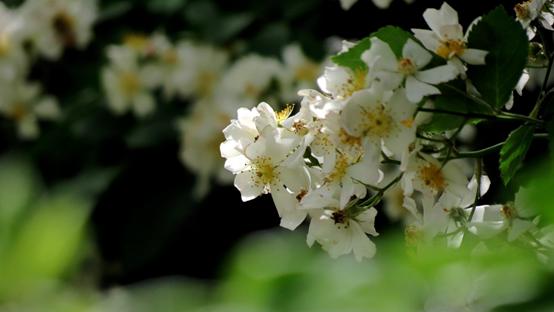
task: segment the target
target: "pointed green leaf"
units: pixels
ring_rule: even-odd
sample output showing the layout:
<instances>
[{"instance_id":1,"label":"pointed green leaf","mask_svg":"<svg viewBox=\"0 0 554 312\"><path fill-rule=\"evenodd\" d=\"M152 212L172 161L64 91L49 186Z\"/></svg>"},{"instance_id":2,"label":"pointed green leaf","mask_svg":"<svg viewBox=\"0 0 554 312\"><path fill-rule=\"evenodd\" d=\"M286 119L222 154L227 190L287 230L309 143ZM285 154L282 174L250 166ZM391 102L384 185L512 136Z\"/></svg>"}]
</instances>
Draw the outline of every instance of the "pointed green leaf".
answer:
<instances>
[{"instance_id":1,"label":"pointed green leaf","mask_svg":"<svg viewBox=\"0 0 554 312\"><path fill-rule=\"evenodd\" d=\"M348 50L333 57L332 56L332 60L335 64L352 69L354 71L367 71L368 68L364 61L361 59L361 55L370 48L370 38L368 37L361 40Z\"/></svg>"},{"instance_id":2,"label":"pointed green leaf","mask_svg":"<svg viewBox=\"0 0 554 312\"><path fill-rule=\"evenodd\" d=\"M528 49L529 43L525 32L519 23L505 11L504 7L498 7L486 15L474 26L468 37L468 47L485 50L489 52L486 58L486 65L469 66L468 76L481 94L484 100L496 108L501 108L509 99L527 63Z\"/></svg>"},{"instance_id":3,"label":"pointed green leaf","mask_svg":"<svg viewBox=\"0 0 554 312\"><path fill-rule=\"evenodd\" d=\"M521 126L512 132L508 137L500 152L500 168L501 176L505 184L508 184L519 169L524 159L533 139L534 127L535 126L526 124L526 125Z\"/></svg>"}]
</instances>

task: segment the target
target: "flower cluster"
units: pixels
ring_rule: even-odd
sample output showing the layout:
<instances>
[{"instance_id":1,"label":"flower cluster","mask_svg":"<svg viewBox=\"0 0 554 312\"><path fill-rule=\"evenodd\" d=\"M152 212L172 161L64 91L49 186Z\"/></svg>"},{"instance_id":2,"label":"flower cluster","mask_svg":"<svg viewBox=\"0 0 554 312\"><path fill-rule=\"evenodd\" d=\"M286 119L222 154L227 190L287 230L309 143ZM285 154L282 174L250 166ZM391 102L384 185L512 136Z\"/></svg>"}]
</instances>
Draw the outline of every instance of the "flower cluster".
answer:
<instances>
[{"instance_id":1,"label":"flower cluster","mask_svg":"<svg viewBox=\"0 0 554 312\"><path fill-rule=\"evenodd\" d=\"M44 95L39 84L27 80L29 72L34 62L39 58L45 58L49 60L56 60L60 58L65 48L82 48L90 41L92 34L92 26L96 18L96 2L92 0L28 0L19 7L12 10L0 2L0 83L2 95L0 102L0 114L16 123L19 136L27 139L36 137L39 133L38 119L57 119L61 114L56 100L51 96Z\"/></svg>"},{"instance_id":2,"label":"flower cluster","mask_svg":"<svg viewBox=\"0 0 554 312\"><path fill-rule=\"evenodd\" d=\"M210 180L213 176L221 183L232 183L232 176L223 167L223 160L218 156L219 146L224 140L221 131L229 122L236 110L242 105L253 106L262 99L272 98L276 101L294 101L297 88L311 87L321 70L322 66L306 57L299 46L295 44L285 47L282 54L282 61L253 54L242 56L231 62L232 53L204 44L185 39L173 43L163 34L157 33L150 36L133 34L125 37L122 44L108 47L107 54L110 63L102 71L102 80L110 110L116 114L123 114L131 110L137 117L144 117L153 113L156 107L156 94L159 90L166 101L174 99L192 102L192 107L185 117L181 118L178 123L181 134L181 158L186 167L197 175L196 195L201 197L209 191Z\"/></svg>"},{"instance_id":3,"label":"flower cluster","mask_svg":"<svg viewBox=\"0 0 554 312\"><path fill-rule=\"evenodd\" d=\"M450 247L460 246L464 234L471 233L483 239L507 231L509 240L514 240L535 226L530 216L521 214L518 205L477 205L477 201L487 192L490 183L479 161L474 163L456 157L454 143L464 124L456 130L439 133L425 130L435 96L441 94L442 86L458 84L472 86L467 76L468 65L483 66L488 52L472 48L453 8L445 2L440 9L428 9L422 14L430 29L412 29L413 36L406 33L404 42L399 48L397 35L393 45L385 39L396 36L380 36L379 32L357 45L345 42L341 55L358 56L356 66L329 65L317 81L321 91L303 89L298 92L302 99L298 112L293 115L291 106L276 112L270 105L264 102L251 109L239 108L235 119L223 130L226 140L220 147L221 155L226 159L225 168L235 175L235 184L244 202L265 194L271 194L281 220L281 226L293 230L309 217L310 222L307 241L310 246L316 242L334 258L352 252L358 260L373 257L376 248L367 235L378 236L374 225L378 204L384 198L387 213L405 220L408 241L425 241L444 239ZM366 50L355 55L361 47Z\"/></svg>"}]
</instances>

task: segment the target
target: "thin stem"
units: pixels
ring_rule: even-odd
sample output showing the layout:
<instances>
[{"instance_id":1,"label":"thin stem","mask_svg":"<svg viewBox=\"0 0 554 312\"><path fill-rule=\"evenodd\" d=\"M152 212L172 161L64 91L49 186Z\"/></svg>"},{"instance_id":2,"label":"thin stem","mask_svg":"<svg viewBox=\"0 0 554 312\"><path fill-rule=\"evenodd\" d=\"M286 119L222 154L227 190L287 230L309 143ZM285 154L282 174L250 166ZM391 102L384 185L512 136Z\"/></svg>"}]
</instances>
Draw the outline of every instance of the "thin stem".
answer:
<instances>
[{"instance_id":1,"label":"thin stem","mask_svg":"<svg viewBox=\"0 0 554 312\"><path fill-rule=\"evenodd\" d=\"M511 113L505 112L500 112L497 114L491 114L464 112L458 112L440 109L419 108L418 111L434 113L439 113L463 117L470 118L482 118L486 119L509 120L519 120L536 123L542 123L542 121L537 119L533 117Z\"/></svg>"},{"instance_id":2,"label":"thin stem","mask_svg":"<svg viewBox=\"0 0 554 312\"><path fill-rule=\"evenodd\" d=\"M481 157L496 151L502 148L502 146L506 144L506 140L502 142L498 143L488 147L478 150L466 152L459 152L454 156L447 159L449 160L463 158L481 158ZM548 138L549 136L548 134L544 133L536 133L538 134L533 134L533 138Z\"/></svg>"},{"instance_id":3,"label":"thin stem","mask_svg":"<svg viewBox=\"0 0 554 312\"><path fill-rule=\"evenodd\" d=\"M449 89L470 100L475 103L488 108L491 108L491 105L482 99L479 98L471 95L453 86L447 84L443 86Z\"/></svg>"}]
</instances>

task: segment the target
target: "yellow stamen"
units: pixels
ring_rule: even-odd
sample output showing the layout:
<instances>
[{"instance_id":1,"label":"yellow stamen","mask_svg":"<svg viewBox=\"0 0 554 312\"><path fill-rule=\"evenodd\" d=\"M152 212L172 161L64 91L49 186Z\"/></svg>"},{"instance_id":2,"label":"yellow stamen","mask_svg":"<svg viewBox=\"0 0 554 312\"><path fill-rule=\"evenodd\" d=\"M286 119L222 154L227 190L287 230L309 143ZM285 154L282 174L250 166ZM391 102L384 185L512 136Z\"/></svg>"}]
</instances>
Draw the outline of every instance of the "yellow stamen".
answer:
<instances>
[{"instance_id":1,"label":"yellow stamen","mask_svg":"<svg viewBox=\"0 0 554 312\"><path fill-rule=\"evenodd\" d=\"M136 73L129 72L125 72L120 74L119 80L120 86L123 92L126 96L131 97L137 94L140 90L141 84L138 77L137 77Z\"/></svg>"},{"instance_id":2,"label":"yellow stamen","mask_svg":"<svg viewBox=\"0 0 554 312\"><path fill-rule=\"evenodd\" d=\"M123 44L135 50L140 51L144 50L147 48L150 43L148 37L138 34L127 34L123 39Z\"/></svg>"},{"instance_id":3,"label":"yellow stamen","mask_svg":"<svg viewBox=\"0 0 554 312\"><path fill-rule=\"evenodd\" d=\"M398 63L398 71L403 74L407 76L412 75L417 72L417 68L410 58L402 58Z\"/></svg>"},{"instance_id":4,"label":"yellow stamen","mask_svg":"<svg viewBox=\"0 0 554 312\"><path fill-rule=\"evenodd\" d=\"M375 139L379 139L388 137L391 133L394 128L394 121L387 110L383 104L379 103L375 109L370 111L364 111L363 114L364 119L363 124L363 129L365 130L365 134Z\"/></svg>"},{"instance_id":5,"label":"yellow stamen","mask_svg":"<svg viewBox=\"0 0 554 312\"><path fill-rule=\"evenodd\" d=\"M274 183L278 178L278 172L271 162L271 158L269 157L259 156L251 163L255 173L254 183L258 185L268 186Z\"/></svg>"},{"instance_id":6,"label":"yellow stamen","mask_svg":"<svg viewBox=\"0 0 554 312\"><path fill-rule=\"evenodd\" d=\"M445 59L449 59L455 56L459 56L462 55L465 49L465 44L466 43L461 40L457 40L451 39L452 40L442 41L436 51L436 54Z\"/></svg>"},{"instance_id":7,"label":"yellow stamen","mask_svg":"<svg viewBox=\"0 0 554 312\"><path fill-rule=\"evenodd\" d=\"M441 168L434 164L428 163L420 167L418 171L418 175L421 180L428 187L432 189L435 193L442 192L446 188L447 184L442 172Z\"/></svg>"},{"instance_id":8,"label":"yellow stamen","mask_svg":"<svg viewBox=\"0 0 554 312\"><path fill-rule=\"evenodd\" d=\"M290 115L292 112L294 108L294 104L287 104L285 108L280 111L276 113L277 123L280 124L286 120Z\"/></svg>"},{"instance_id":9,"label":"yellow stamen","mask_svg":"<svg viewBox=\"0 0 554 312\"><path fill-rule=\"evenodd\" d=\"M9 52L10 48L10 41L9 37L7 33L0 33L0 57L6 56Z\"/></svg>"}]
</instances>

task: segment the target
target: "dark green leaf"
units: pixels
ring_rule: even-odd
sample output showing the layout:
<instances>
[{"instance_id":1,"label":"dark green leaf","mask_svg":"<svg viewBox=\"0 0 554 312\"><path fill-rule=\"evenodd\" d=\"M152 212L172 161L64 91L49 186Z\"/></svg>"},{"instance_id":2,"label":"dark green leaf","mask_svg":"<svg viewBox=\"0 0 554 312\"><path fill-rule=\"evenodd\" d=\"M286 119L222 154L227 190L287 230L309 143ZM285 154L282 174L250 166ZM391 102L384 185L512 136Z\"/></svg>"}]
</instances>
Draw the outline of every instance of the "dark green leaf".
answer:
<instances>
[{"instance_id":1,"label":"dark green leaf","mask_svg":"<svg viewBox=\"0 0 554 312\"><path fill-rule=\"evenodd\" d=\"M468 42L468 47L490 51L486 58L486 65L474 66L470 66L468 76L475 85L485 101L496 108L501 108L509 99L527 63L528 49L529 43L525 32L519 23L515 21L513 17L509 16L503 7L498 7L486 15L473 28L469 35Z\"/></svg>"},{"instance_id":2,"label":"dark green leaf","mask_svg":"<svg viewBox=\"0 0 554 312\"><path fill-rule=\"evenodd\" d=\"M479 120L470 116L473 113L480 113L485 114L490 113L490 109L488 107L484 107L461 95L464 91L452 91L458 89L448 89L445 87L441 89L442 94L437 97L434 102L434 109L448 112L442 113L433 113L430 122L422 126L422 130L432 132L442 132L459 128L461 126L466 122L475 122ZM464 116L456 115L457 113L464 114L470 115L466 117Z\"/></svg>"},{"instance_id":3,"label":"dark green leaf","mask_svg":"<svg viewBox=\"0 0 554 312\"><path fill-rule=\"evenodd\" d=\"M519 169L525 157L533 138L534 126L526 124L513 131L509 136L502 148L500 152L500 170L503 181L507 185Z\"/></svg>"},{"instance_id":4,"label":"dark green leaf","mask_svg":"<svg viewBox=\"0 0 554 312\"><path fill-rule=\"evenodd\" d=\"M408 39L413 38L411 34L398 27L392 26L387 26L380 29L376 32L371 35L374 36L389 44L390 47L397 57L402 57L402 51L404 46Z\"/></svg>"}]
</instances>

